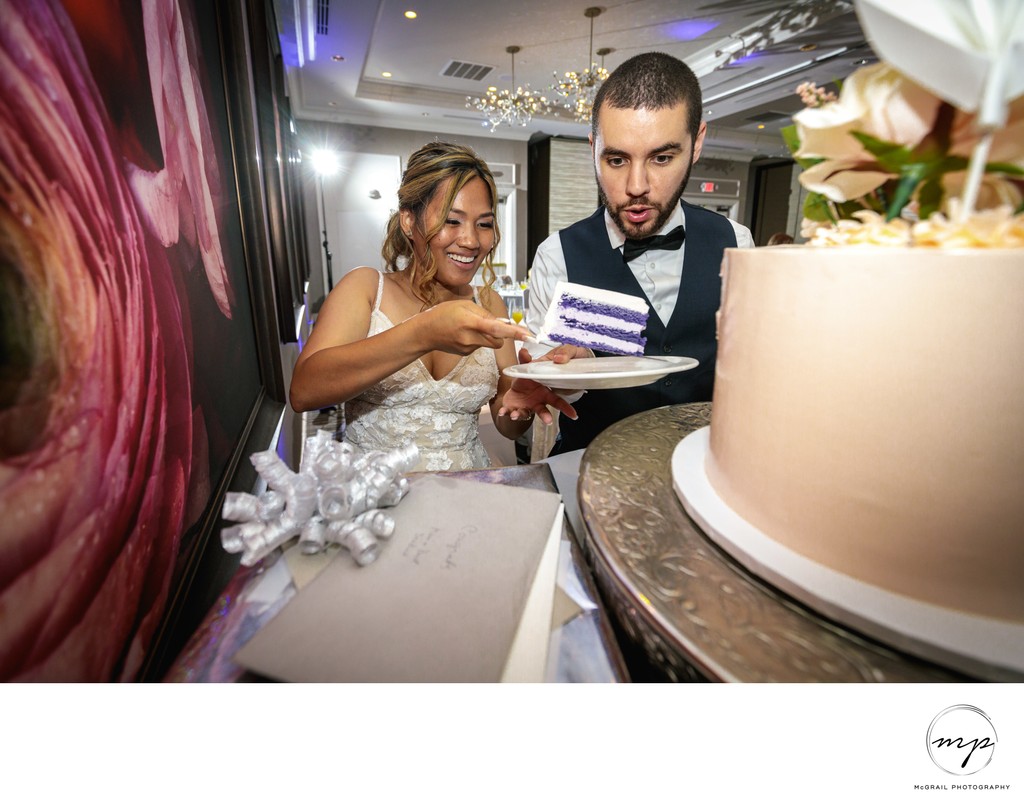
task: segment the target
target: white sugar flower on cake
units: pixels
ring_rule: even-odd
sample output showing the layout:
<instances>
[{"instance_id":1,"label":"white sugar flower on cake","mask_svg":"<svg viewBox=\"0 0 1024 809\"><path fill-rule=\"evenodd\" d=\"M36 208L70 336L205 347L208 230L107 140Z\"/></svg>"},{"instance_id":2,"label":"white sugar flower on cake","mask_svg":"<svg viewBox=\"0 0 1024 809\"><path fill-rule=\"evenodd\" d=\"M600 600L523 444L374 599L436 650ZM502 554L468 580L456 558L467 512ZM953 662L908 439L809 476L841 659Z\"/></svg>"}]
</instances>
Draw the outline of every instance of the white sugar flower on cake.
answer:
<instances>
[{"instance_id":1,"label":"white sugar flower on cake","mask_svg":"<svg viewBox=\"0 0 1024 809\"><path fill-rule=\"evenodd\" d=\"M869 1L858 4L861 17L872 43L888 60L859 69L843 83L838 98L806 83L797 89L806 106L783 133L795 159L804 169L799 181L809 191L804 208L804 234L815 244L903 244L932 243L950 220L966 231L1009 235L1020 229L1024 198L1024 99L1021 95L1020 39L1024 38L1024 6L1015 3L999 7L1003 15L985 21L975 4L954 0L938 3L909 0L897 10ZM911 27L911 15L939 17L928 34ZM926 227L904 227L899 220L925 223L938 213L944 219ZM974 246L1015 246L1010 242L994 242L985 237ZM924 39L915 48L907 47L908 38ZM993 227L994 218L1003 219L1004 226ZM966 224L981 214L978 225Z\"/></svg>"},{"instance_id":2,"label":"white sugar flower on cake","mask_svg":"<svg viewBox=\"0 0 1024 809\"><path fill-rule=\"evenodd\" d=\"M954 198L951 202L951 214L949 218L940 213L933 214L927 221L918 223L913 226L915 245L952 248L997 247L1024 248L1024 215L1012 216L1009 206L1002 206L976 213L968 218L962 219L957 215L957 202Z\"/></svg>"}]
</instances>

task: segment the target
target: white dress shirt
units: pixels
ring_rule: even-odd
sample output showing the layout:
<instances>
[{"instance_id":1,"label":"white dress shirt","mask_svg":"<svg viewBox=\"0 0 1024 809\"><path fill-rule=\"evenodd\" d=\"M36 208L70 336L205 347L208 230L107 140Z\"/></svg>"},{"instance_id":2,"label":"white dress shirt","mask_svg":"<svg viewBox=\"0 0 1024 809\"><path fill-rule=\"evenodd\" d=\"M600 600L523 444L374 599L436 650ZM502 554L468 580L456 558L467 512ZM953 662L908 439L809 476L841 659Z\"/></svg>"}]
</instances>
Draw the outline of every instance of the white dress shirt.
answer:
<instances>
[{"instance_id":1,"label":"white dress shirt","mask_svg":"<svg viewBox=\"0 0 1024 809\"><path fill-rule=\"evenodd\" d=\"M634 259L628 265L651 303L654 312L666 325L674 309L678 297L686 241L678 250L650 250ZM553 296L556 282L567 280L566 264L558 231L547 237L538 248L529 275L529 307L527 315L527 326L533 332L538 334ZM605 209L604 220L611 246L621 252L625 238ZM730 219L730 223L735 231L737 246L741 248L754 248L754 241L748 228ZM656 235L666 234L679 225L685 226L685 212L678 205L670 218Z\"/></svg>"}]
</instances>

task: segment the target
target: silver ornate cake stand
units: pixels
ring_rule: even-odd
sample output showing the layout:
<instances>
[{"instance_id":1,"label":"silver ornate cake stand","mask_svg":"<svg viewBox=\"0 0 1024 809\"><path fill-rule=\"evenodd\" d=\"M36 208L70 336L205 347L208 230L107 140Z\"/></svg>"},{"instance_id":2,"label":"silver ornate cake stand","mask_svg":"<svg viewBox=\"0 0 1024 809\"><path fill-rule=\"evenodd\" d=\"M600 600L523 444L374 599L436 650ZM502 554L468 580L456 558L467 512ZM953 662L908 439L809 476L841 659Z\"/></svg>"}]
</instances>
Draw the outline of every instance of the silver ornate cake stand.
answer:
<instances>
[{"instance_id":1,"label":"silver ornate cake stand","mask_svg":"<svg viewBox=\"0 0 1024 809\"><path fill-rule=\"evenodd\" d=\"M682 437L710 423L711 404L668 406L633 416L610 427L590 444L581 462L578 494L588 559L606 603L626 635L670 681L777 682L953 682L971 678L902 653L826 619L750 574L716 545L693 522L680 503L672 485L671 456Z\"/></svg>"}]
</instances>

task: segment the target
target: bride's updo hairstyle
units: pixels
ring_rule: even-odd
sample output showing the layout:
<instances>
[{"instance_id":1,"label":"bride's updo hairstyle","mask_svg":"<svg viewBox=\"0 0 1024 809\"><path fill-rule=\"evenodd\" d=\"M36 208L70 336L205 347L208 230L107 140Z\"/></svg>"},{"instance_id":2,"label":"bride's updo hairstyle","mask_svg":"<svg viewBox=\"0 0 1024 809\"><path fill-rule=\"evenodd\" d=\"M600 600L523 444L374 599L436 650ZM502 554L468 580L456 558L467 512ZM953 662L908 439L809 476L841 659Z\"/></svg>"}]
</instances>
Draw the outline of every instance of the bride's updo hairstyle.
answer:
<instances>
[{"instance_id":1,"label":"bride's updo hairstyle","mask_svg":"<svg viewBox=\"0 0 1024 809\"><path fill-rule=\"evenodd\" d=\"M492 211L496 212L498 194L493 176L487 164L468 147L437 141L422 147L410 156L398 192L398 209L389 218L382 250L382 255L387 271L394 272L409 266L412 270L411 278L414 292L429 305L435 302L434 278L437 268L429 249L423 257L413 256L413 243L401 229L400 212L406 210L412 213L417 227L429 243L443 227L458 193L474 178L481 178L489 189ZM494 226L494 244L481 265L486 288L491 288L496 278L492 266L493 252L501 239L496 216ZM434 222L425 222L425 210L438 193L444 194L440 217Z\"/></svg>"}]
</instances>

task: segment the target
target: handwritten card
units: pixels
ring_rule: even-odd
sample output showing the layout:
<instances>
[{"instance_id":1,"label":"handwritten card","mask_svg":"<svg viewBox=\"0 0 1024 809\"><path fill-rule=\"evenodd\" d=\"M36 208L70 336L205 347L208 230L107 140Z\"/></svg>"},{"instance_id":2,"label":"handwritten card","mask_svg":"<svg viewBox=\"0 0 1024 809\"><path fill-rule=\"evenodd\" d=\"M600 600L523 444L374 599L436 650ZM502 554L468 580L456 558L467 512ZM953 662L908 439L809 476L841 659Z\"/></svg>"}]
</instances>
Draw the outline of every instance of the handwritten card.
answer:
<instances>
[{"instance_id":1,"label":"handwritten card","mask_svg":"<svg viewBox=\"0 0 1024 809\"><path fill-rule=\"evenodd\" d=\"M393 537L382 542L381 556L371 565L359 568L347 553L341 553L305 587L235 656L238 663L270 678L298 682L495 682L501 679L542 556L551 536L558 537L561 499L554 493L438 476L413 478L409 494L390 511L397 525ZM546 621L549 627L554 581L551 576Z\"/></svg>"}]
</instances>

